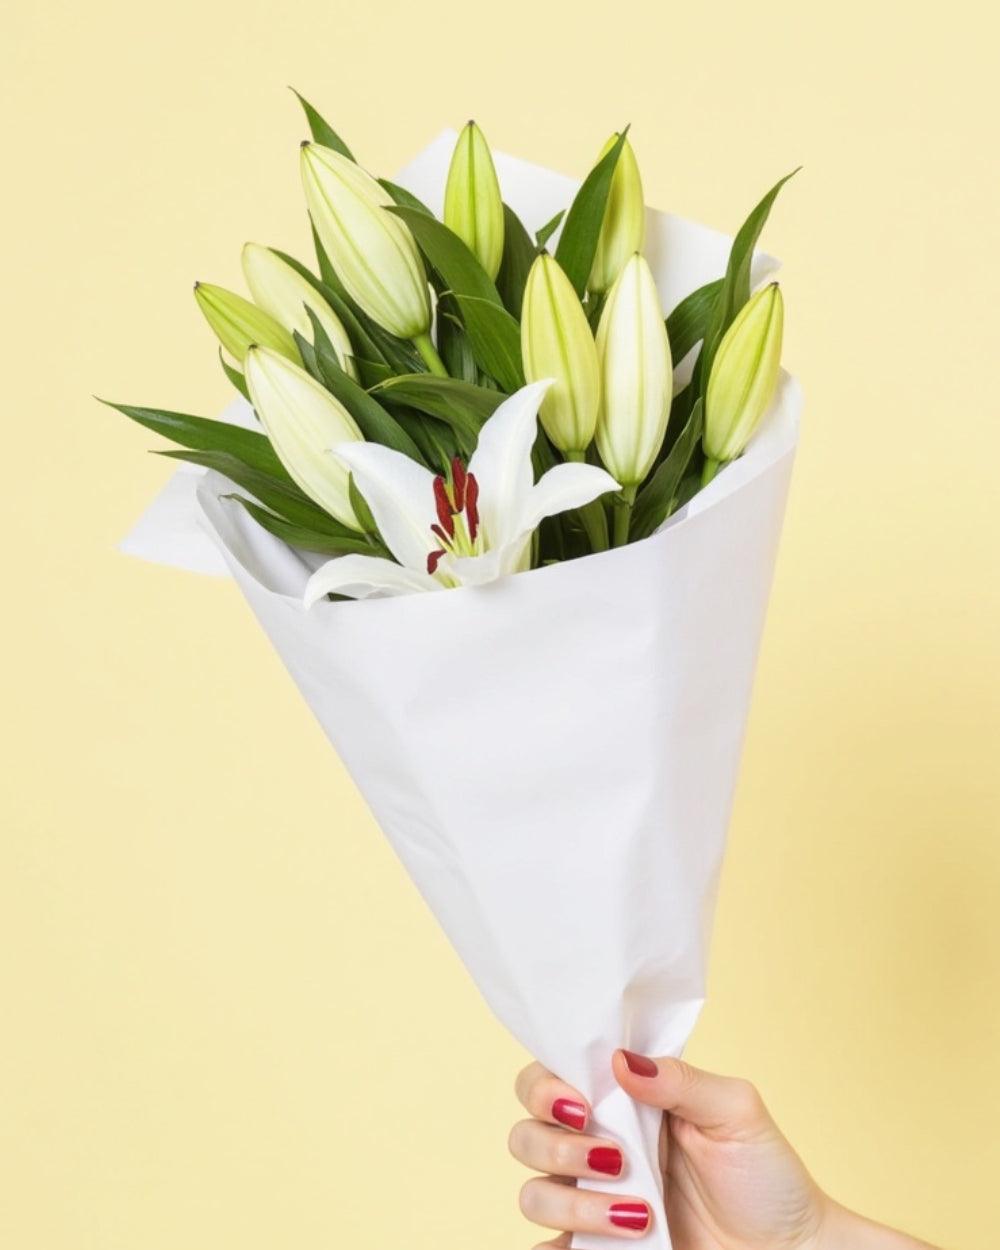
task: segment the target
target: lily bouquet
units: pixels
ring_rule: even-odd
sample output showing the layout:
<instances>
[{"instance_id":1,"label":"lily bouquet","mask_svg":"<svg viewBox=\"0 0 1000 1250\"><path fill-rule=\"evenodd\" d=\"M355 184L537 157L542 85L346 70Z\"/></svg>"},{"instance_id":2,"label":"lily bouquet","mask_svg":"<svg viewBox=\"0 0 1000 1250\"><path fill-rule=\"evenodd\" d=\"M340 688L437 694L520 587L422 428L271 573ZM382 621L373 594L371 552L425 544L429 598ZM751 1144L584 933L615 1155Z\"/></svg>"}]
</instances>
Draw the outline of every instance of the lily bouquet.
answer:
<instances>
[{"instance_id":1,"label":"lily bouquet","mask_svg":"<svg viewBox=\"0 0 1000 1250\"><path fill-rule=\"evenodd\" d=\"M783 179L756 206L734 239L645 208L638 165L625 130L611 136L583 184L491 151L476 124L440 138L393 181L370 176L315 108L302 101L312 134L299 155L316 256L313 268L276 249L247 243L242 262L250 298L200 282L194 297L219 341L223 369L242 398L219 420L116 403L121 412L172 440L183 465L126 541L127 551L193 569L231 573L493 1010L532 1054L592 1098L596 1129L622 1141L631 1172L619 1183L657 1209L657 1117L627 1102L610 1078L610 1052L620 1044L648 1053L680 1053L703 1002L706 946L750 690L797 432L798 388L780 369L783 308L771 261L753 251ZM669 1247L668 1231L653 1219L650 1238ZM611 1241L592 1235L572 1244L600 1248Z\"/></svg>"}]
</instances>

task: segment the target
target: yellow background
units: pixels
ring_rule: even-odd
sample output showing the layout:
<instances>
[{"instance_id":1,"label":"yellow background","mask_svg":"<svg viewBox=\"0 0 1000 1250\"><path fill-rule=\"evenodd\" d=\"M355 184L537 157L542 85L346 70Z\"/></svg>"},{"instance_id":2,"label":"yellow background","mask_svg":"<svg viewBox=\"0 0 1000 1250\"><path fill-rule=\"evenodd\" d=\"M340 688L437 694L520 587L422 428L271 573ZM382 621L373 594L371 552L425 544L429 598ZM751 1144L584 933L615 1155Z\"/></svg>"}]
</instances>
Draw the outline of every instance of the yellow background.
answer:
<instances>
[{"instance_id":1,"label":"yellow background","mask_svg":"<svg viewBox=\"0 0 1000 1250\"><path fill-rule=\"evenodd\" d=\"M821 1182L844 1201L952 1247L993 1244L1000 1159L1000 840L998 836L997 287L996 30L988 5L746 4L403 3L52 3L6 15L3 57L3 542L4 728L0 912L0 1243L16 1250L269 1250L287 1247L528 1248L536 1239L514 1209L519 1173L504 1151L519 1051L488 1015L233 587L122 558L114 546L169 471L145 450L158 441L92 401L89 394L213 414L229 395L190 293L194 277L237 285L239 247L247 237L307 253L295 158L304 127L286 82L315 100L374 169L391 173L444 126L476 116L496 146L581 176L611 129L630 119L650 203L731 230L774 178L803 161L763 240L785 263L788 363L807 389L806 419L757 686L714 943L710 999L690 1052L695 1061L753 1077Z\"/></svg>"}]
</instances>

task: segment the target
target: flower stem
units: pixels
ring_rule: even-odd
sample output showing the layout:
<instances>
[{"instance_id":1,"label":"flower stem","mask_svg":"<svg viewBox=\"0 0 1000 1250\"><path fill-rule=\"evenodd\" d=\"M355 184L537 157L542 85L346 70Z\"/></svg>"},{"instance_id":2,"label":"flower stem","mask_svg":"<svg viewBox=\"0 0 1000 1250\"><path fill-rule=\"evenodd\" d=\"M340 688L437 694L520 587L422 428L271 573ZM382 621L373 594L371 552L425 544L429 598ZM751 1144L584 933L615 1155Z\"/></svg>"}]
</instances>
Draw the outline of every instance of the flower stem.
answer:
<instances>
[{"instance_id":1,"label":"flower stem","mask_svg":"<svg viewBox=\"0 0 1000 1250\"><path fill-rule=\"evenodd\" d=\"M425 332L412 340L414 344L431 373L437 376L447 378L449 375L432 341L429 333Z\"/></svg>"},{"instance_id":2,"label":"flower stem","mask_svg":"<svg viewBox=\"0 0 1000 1250\"><path fill-rule=\"evenodd\" d=\"M706 457L701 476L701 486L703 487L709 484L717 473L721 466L720 462L709 457Z\"/></svg>"},{"instance_id":3,"label":"flower stem","mask_svg":"<svg viewBox=\"0 0 1000 1250\"><path fill-rule=\"evenodd\" d=\"M625 485L622 490L622 497L613 499L613 546L618 547L626 545L628 540L631 512L636 497L637 485Z\"/></svg>"},{"instance_id":4,"label":"flower stem","mask_svg":"<svg viewBox=\"0 0 1000 1250\"><path fill-rule=\"evenodd\" d=\"M609 538L606 514L599 498L577 510L579 516L590 543L592 551L596 552L609 550ZM567 460L579 463L586 463L585 451L566 451L565 455Z\"/></svg>"}]
</instances>

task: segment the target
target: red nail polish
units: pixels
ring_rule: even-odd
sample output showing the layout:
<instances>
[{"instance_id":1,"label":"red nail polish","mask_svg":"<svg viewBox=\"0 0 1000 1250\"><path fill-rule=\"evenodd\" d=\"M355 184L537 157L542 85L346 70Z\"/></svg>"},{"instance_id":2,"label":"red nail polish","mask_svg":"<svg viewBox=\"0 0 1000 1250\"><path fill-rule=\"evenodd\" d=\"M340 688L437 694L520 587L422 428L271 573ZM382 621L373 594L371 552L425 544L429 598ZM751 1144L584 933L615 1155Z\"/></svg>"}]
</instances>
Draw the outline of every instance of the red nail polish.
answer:
<instances>
[{"instance_id":1,"label":"red nail polish","mask_svg":"<svg viewBox=\"0 0 1000 1250\"><path fill-rule=\"evenodd\" d=\"M552 1116L558 1122L568 1127L581 1131L587 1123L587 1111L585 1106L579 1102L564 1098L558 1098L552 1105Z\"/></svg>"},{"instance_id":2,"label":"red nail polish","mask_svg":"<svg viewBox=\"0 0 1000 1250\"><path fill-rule=\"evenodd\" d=\"M613 1204L609 1209L610 1222L615 1226L635 1231L643 1231L648 1227L650 1219L648 1207L643 1203L622 1202Z\"/></svg>"},{"instance_id":3,"label":"red nail polish","mask_svg":"<svg viewBox=\"0 0 1000 1250\"><path fill-rule=\"evenodd\" d=\"M623 1163L622 1151L615 1147L593 1147L588 1153L587 1158L588 1167L592 1170L606 1175L617 1176L621 1174Z\"/></svg>"},{"instance_id":4,"label":"red nail polish","mask_svg":"<svg viewBox=\"0 0 1000 1250\"><path fill-rule=\"evenodd\" d=\"M621 1051L630 1072L635 1075L647 1078L657 1077L658 1073L658 1067L652 1059L628 1050L624 1049Z\"/></svg>"}]
</instances>

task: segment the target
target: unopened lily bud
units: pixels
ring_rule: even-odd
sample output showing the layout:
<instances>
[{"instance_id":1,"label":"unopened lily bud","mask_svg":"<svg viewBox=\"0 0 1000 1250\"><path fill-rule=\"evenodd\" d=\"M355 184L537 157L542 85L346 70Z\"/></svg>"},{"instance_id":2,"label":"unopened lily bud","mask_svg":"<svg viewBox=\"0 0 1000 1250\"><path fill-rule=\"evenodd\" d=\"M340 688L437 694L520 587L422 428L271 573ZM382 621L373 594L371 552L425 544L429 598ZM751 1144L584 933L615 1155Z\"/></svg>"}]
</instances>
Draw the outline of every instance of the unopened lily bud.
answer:
<instances>
[{"instance_id":1,"label":"unopened lily bud","mask_svg":"<svg viewBox=\"0 0 1000 1250\"><path fill-rule=\"evenodd\" d=\"M302 491L343 524L360 532L361 528L351 505L348 469L330 450L344 442L363 441L361 431L343 405L302 369L271 349L253 345L245 356L245 377L254 407L280 460Z\"/></svg>"},{"instance_id":2,"label":"unopened lily bud","mask_svg":"<svg viewBox=\"0 0 1000 1250\"><path fill-rule=\"evenodd\" d=\"M353 347L342 323L334 311L313 285L271 249L260 244L246 243L242 253L243 272L255 303L289 331L296 331L311 342L315 334L306 308L311 310L330 340L342 369L356 379L357 375L353 360Z\"/></svg>"},{"instance_id":3,"label":"unopened lily bud","mask_svg":"<svg viewBox=\"0 0 1000 1250\"><path fill-rule=\"evenodd\" d=\"M599 364L593 336L581 303L569 279L556 259L542 253L534 261L526 282L522 311L521 338L524 373L528 382L555 379L543 398L539 414L543 426L552 443L564 453L581 456L594 437L599 399Z\"/></svg>"},{"instance_id":4,"label":"unopened lily bud","mask_svg":"<svg viewBox=\"0 0 1000 1250\"><path fill-rule=\"evenodd\" d=\"M779 375L783 332L783 300L778 285L773 283L756 293L742 308L721 340L713 362L705 396L705 423L703 441L706 456L711 462L725 463L741 454L774 396Z\"/></svg>"},{"instance_id":5,"label":"unopened lily bud","mask_svg":"<svg viewBox=\"0 0 1000 1250\"><path fill-rule=\"evenodd\" d=\"M314 143L305 143L301 151L301 171L308 208L321 243L348 293L374 321L400 339L414 339L426 334L431 324L431 305L425 269L413 236L403 221L386 210L393 202L378 182L347 157Z\"/></svg>"},{"instance_id":6,"label":"unopened lily bud","mask_svg":"<svg viewBox=\"0 0 1000 1250\"><path fill-rule=\"evenodd\" d=\"M444 200L444 223L462 239L476 256L491 279L495 279L500 267L504 243L504 216L501 192L490 149L482 132L474 121L469 121L462 131L456 144L449 169Z\"/></svg>"},{"instance_id":7,"label":"unopened lily bud","mask_svg":"<svg viewBox=\"0 0 1000 1250\"><path fill-rule=\"evenodd\" d=\"M241 366L248 349L253 343L272 349L297 363L300 359L292 334L268 313L240 295L215 285L197 282L194 289L195 298L207 321L227 353Z\"/></svg>"},{"instance_id":8,"label":"unopened lily bud","mask_svg":"<svg viewBox=\"0 0 1000 1250\"><path fill-rule=\"evenodd\" d=\"M595 441L604 466L624 486L637 486L647 475L664 440L672 399L672 360L659 295L648 263L637 253L626 264L607 297L595 341L601 368L601 400Z\"/></svg>"},{"instance_id":9,"label":"unopened lily bud","mask_svg":"<svg viewBox=\"0 0 1000 1250\"><path fill-rule=\"evenodd\" d=\"M633 150L627 137L619 155L612 179L608 200L587 288L601 295L610 288L631 256L642 249L645 229L645 210L642 184L638 164ZM600 155L605 156L619 139L615 133L609 138Z\"/></svg>"}]
</instances>

